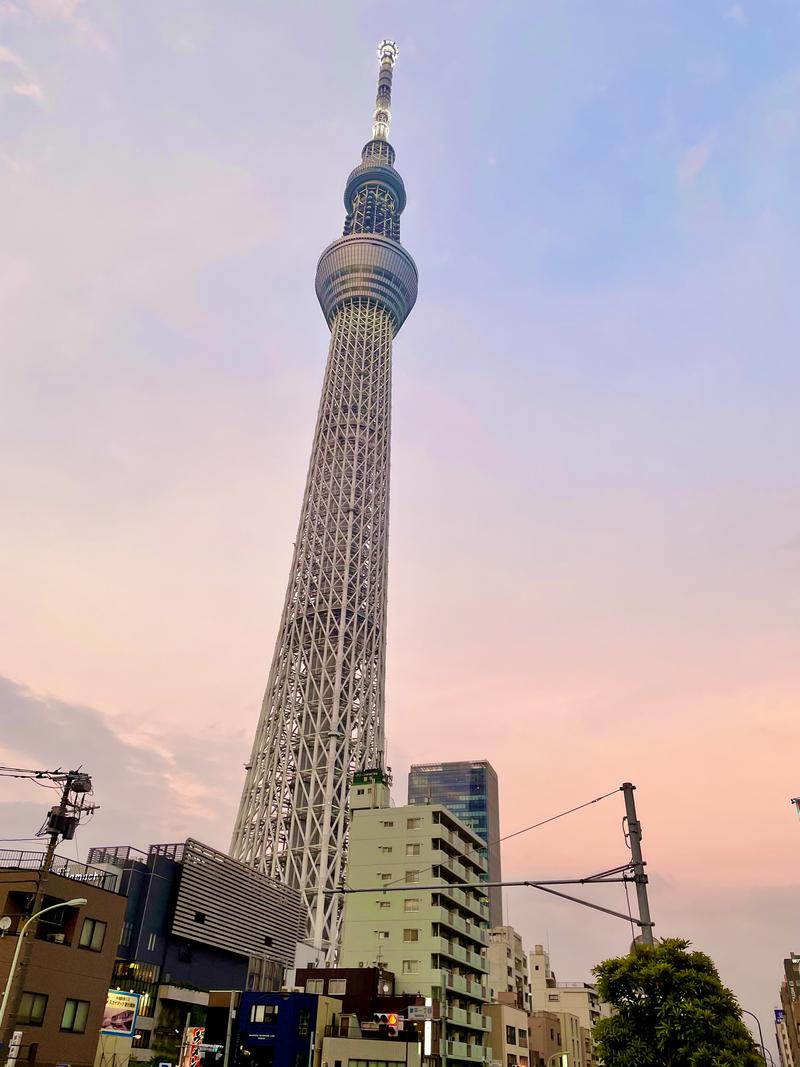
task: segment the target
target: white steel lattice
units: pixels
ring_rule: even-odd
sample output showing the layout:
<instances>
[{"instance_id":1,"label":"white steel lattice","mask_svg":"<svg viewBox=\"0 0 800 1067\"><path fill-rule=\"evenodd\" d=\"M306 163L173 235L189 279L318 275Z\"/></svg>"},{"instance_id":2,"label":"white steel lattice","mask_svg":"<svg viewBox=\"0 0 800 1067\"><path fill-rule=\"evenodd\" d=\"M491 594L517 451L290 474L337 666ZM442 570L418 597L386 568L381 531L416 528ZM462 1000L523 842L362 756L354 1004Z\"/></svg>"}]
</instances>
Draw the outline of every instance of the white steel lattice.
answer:
<instances>
[{"instance_id":1,"label":"white steel lattice","mask_svg":"<svg viewBox=\"0 0 800 1067\"><path fill-rule=\"evenodd\" d=\"M308 909L308 938L332 959L337 951L340 914L339 897L329 892L343 883L348 841L348 792L354 771L382 765L383 751L392 340L416 299L416 267L399 242L399 216L406 198L390 144L373 140L363 149L362 163L347 180L347 234L324 251L317 269L317 293L331 331L327 366L284 609L231 846L233 857L301 889ZM388 41L381 46L378 110L387 133L391 78L396 50Z\"/></svg>"}]
</instances>

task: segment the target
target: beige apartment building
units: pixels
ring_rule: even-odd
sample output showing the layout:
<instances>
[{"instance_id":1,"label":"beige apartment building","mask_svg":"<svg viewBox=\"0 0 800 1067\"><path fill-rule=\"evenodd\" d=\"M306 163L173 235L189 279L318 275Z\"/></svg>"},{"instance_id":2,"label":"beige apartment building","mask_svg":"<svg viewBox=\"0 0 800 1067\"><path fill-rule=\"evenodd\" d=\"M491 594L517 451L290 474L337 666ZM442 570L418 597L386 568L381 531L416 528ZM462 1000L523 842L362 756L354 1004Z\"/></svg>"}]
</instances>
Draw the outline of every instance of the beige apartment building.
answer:
<instances>
[{"instance_id":1,"label":"beige apartment building","mask_svg":"<svg viewBox=\"0 0 800 1067\"><path fill-rule=\"evenodd\" d=\"M389 780L381 769L356 773L350 793L351 819L346 881L349 889L366 891L345 895L340 962L342 968L383 966L395 973L395 992L419 994L430 1008L431 1019L424 1024L423 1063L429 1066L486 1064L491 1054L486 1037L491 1024L483 1009L488 997L487 927L489 915L485 888L459 889L452 885L458 882L478 883L486 871L485 842L440 804L390 807Z\"/></svg>"},{"instance_id":2,"label":"beige apartment building","mask_svg":"<svg viewBox=\"0 0 800 1067\"><path fill-rule=\"evenodd\" d=\"M507 1003L488 1004L484 1009L491 1022L491 1029L489 1033L489 1044L491 1051L491 1067L530 1067L528 1040L528 1017L527 1012Z\"/></svg>"},{"instance_id":3,"label":"beige apartment building","mask_svg":"<svg viewBox=\"0 0 800 1067\"><path fill-rule=\"evenodd\" d=\"M487 953L489 968L490 1001L495 1002L501 1001L501 994L512 993L514 1006L526 1012L531 1010L531 995L527 959L520 935L511 926L500 926L490 929Z\"/></svg>"},{"instance_id":4,"label":"beige apartment building","mask_svg":"<svg viewBox=\"0 0 800 1067\"><path fill-rule=\"evenodd\" d=\"M548 1012L561 1016L561 1028L564 1051L570 1055L569 1067L597 1067L598 1061L595 1052L592 1030L597 1020L610 1014L609 1006L600 1001L594 984L573 982L558 982L550 966L549 955L541 945L536 945L529 958L533 1013Z\"/></svg>"}]
</instances>

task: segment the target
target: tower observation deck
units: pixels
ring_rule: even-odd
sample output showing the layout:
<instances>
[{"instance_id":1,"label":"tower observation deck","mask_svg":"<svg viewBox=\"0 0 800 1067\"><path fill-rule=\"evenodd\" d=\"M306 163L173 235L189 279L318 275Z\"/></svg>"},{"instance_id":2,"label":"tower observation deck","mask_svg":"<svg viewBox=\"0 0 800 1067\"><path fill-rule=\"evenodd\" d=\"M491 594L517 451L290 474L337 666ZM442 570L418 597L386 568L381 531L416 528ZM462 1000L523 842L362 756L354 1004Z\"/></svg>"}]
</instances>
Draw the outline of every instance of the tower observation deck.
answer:
<instances>
[{"instance_id":1,"label":"tower observation deck","mask_svg":"<svg viewBox=\"0 0 800 1067\"><path fill-rule=\"evenodd\" d=\"M372 134L345 186L345 233L322 252L316 272L316 293L332 335L283 613L231 843L232 856L301 889L308 912L307 939L332 960L339 944L340 898L324 891L339 887L344 879L348 837L348 790L354 773L383 763L392 341L417 299L417 267L400 243L400 217L407 199L389 137L392 77L397 55L395 43L384 40L378 50L380 65Z\"/></svg>"}]
</instances>

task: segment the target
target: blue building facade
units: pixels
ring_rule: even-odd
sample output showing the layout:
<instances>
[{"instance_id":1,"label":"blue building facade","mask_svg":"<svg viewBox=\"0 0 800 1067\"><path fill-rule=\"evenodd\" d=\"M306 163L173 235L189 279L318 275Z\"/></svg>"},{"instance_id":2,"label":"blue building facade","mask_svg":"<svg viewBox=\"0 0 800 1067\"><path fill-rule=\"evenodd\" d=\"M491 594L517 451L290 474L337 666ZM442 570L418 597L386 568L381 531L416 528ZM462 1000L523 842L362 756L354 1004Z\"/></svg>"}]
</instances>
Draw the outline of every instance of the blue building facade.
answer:
<instances>
[{"instance_id":1,"label":"blue building facade","mask_svg":"<svg viewBox=\"0 0 800 1067\"><path fill-rule=\"evenodd\" d=\"M408 803L413 804L441 803L487 843L488 881L498 883L501 879L501 869L498 777L488 760L411 765L408 781ZM491 927L502 925L502 890L498 887L488 889L490 920Z\"/></svg>"},{"instance_id":2,"label":"blue building facade","mask_svg":"<svg viewBox=\"0 0 800 1067\"><path fill-rule=\"evenodd\" d=\"M241 996L237 1017L236 1065L245 1064L255 1067L309 1067L313 1059L321 997L306 993L278 994L247 992Z\"/></svg>"}]
</instances>

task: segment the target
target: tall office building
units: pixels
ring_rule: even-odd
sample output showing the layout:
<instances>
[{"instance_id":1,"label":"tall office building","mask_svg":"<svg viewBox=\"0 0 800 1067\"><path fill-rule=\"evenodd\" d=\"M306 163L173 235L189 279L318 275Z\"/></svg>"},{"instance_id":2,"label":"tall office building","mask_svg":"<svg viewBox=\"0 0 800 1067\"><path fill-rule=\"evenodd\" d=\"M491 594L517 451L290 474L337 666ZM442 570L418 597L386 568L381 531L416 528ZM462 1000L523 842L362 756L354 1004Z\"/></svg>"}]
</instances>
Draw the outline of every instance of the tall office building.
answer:
<instances>
[{"instance_id":1,"label":"tall office building","mask_svg":"<svg viewBox=\"0 0 800 1067\"><path fill-rule=\"evenodd\" d=\"M488 880L495 883L501 881L501 867L498 781L496 772L487 760L411 765L408 781L408 800L410 804L442 803L487 843L488 857ZM502 893L500 887L489 889L490 926L495 927L502 926Z\"/></svg>"},{"instance_id":2,"label":"tall office building","mask_svg":"<svg viewBox=\"0 0 800 1067\"><path fill-rule=\"evenodd\" d=\"M403 181L393 165L396 153L388 141L392 78L397 52L392 41L379 45L380 68L372 134L346 184L344 235L324 250L317 267L316 292L331 333L328 359L283 614L231 844L232 856L301 890L308 913L310 943L332 956L338 941L340 901L331 891L343 882L348 838L348 790L354 771L381 764L384 752L384 699L392 341L416 301L417 267L399 242L401 213L406 201Z\"/></svg>"}]
</instances>

